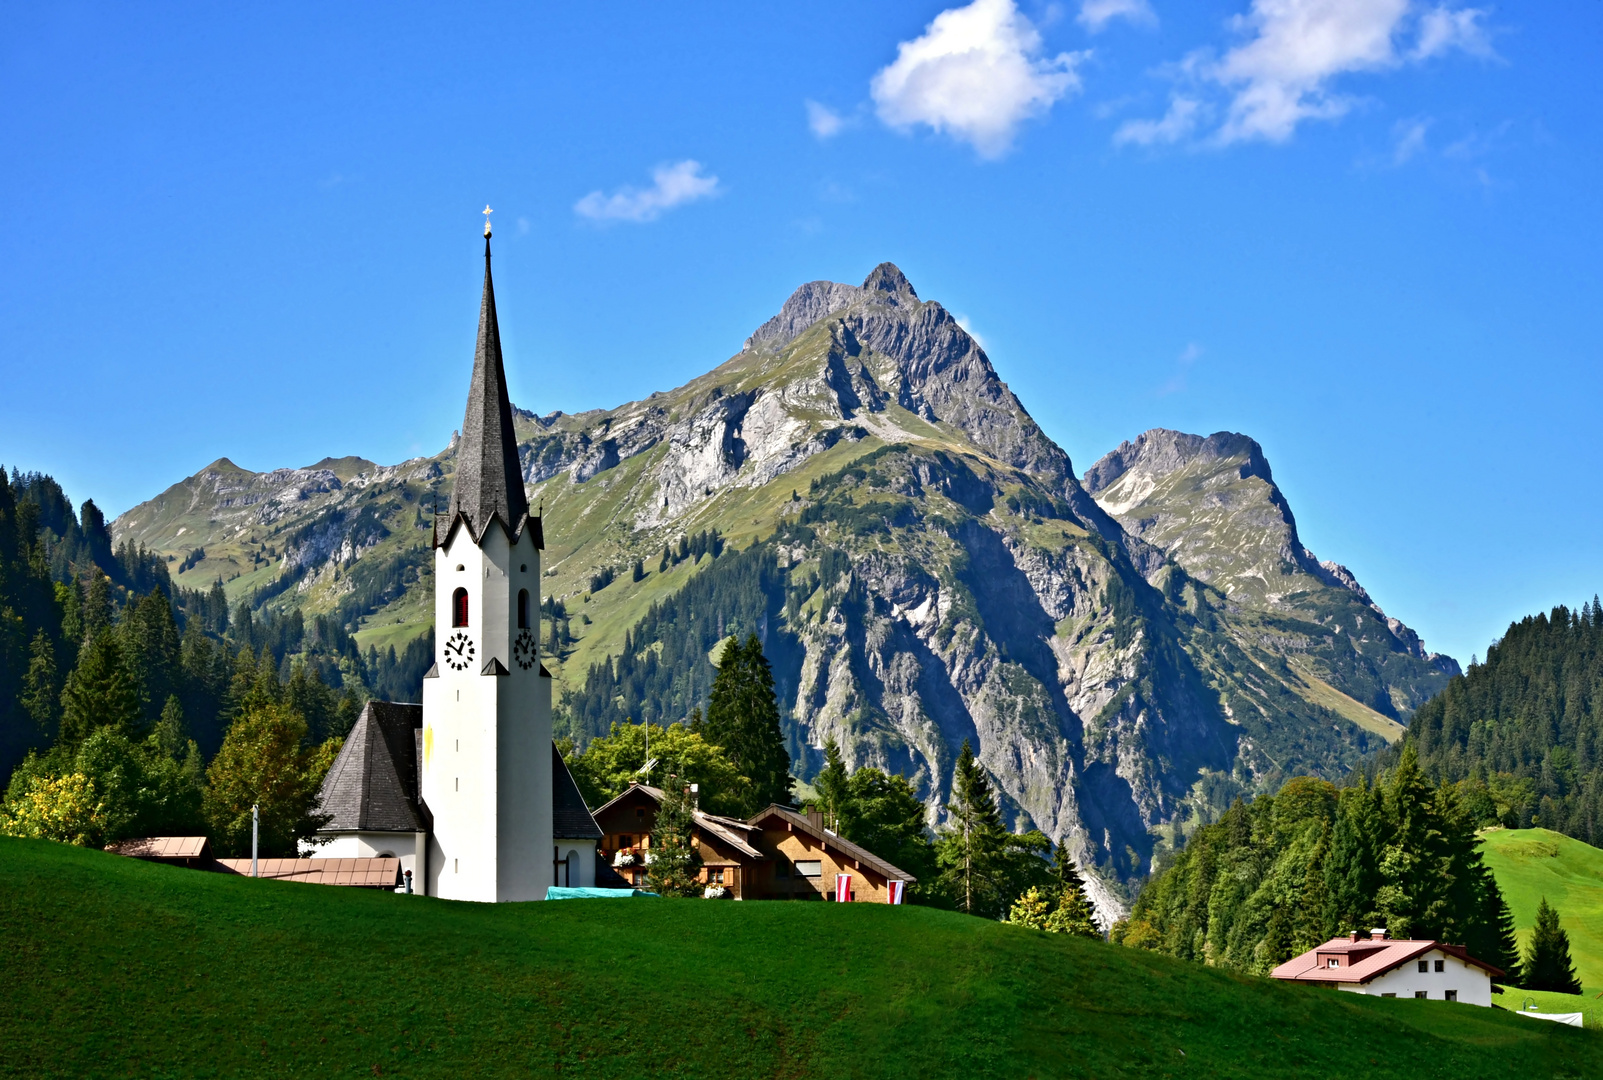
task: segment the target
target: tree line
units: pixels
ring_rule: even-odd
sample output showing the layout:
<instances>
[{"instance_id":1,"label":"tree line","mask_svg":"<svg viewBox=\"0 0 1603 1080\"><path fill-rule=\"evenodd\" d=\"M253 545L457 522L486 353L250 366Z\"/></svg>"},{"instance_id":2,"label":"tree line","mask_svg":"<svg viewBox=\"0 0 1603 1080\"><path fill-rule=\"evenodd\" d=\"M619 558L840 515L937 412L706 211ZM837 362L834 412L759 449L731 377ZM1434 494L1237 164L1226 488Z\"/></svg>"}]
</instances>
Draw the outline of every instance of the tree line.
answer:
<instances>
[{"instance_id":1,"label":"tree line","mask_svg":"<svg viewBox=\"0 0 1603 1080\"><path fill-rule=\"evenodd\" d=\"M1563 606L1512 623L1503 637L1489 648L1484 661L1474 663L1416 711L1402 744L1414 750L1427 774L1445 781L1469 782L1476 788L1475 807L1480 823L1522 828L1539 825L1597 846L1603 845L1603 605L1596 597L1577 612Z\"/></svg>"},{"instance_id":2,"label":"tree line","mask_svg":"<svg viewBox=\"0 0 1603 1080\"><path fill-rule=\"evenodd\" d=\"M1509 906L1479 852L1478 823L1484 791L1473 784L1431 783L1410 745L1372 786L1361 777L1344 789L1312 777L1293 778L1274 795L1234 804L1220 820L1197 830L1173 859L1147 882L1127 918L1114 925L1112 939L1123 944L1258 975L1334 937L1384 926L1392 937L1439 940L1465 945L1471 955L1505 971L1506 984L1576 992L1566 939L1555 915L1546 916L1528 954L1520 956Z\"/></svg>"},{"instance_id":3,"label":"tree line","mask_svg":"<svg viewBox=\"0 0 1603 1080\"><path fill-rule=\"evenodd\" d=\"M0 775L9 776L0 827L12 833L99 844L137 835L209 833L221 855L236 851L247 841L250 803L263 805L264 852L293 855L295 836L313 832L316 788L362 704L374 691L411 699L432 648L427 639L364 655L338 618L256 612L245 602L231 613L221 580L205 591L180 589L171 581L164 558L126 542L114 548L102 513L88 500L76 514L57 483L35 473L10 477L0 470Z\"/></svg>"}]
</instances>

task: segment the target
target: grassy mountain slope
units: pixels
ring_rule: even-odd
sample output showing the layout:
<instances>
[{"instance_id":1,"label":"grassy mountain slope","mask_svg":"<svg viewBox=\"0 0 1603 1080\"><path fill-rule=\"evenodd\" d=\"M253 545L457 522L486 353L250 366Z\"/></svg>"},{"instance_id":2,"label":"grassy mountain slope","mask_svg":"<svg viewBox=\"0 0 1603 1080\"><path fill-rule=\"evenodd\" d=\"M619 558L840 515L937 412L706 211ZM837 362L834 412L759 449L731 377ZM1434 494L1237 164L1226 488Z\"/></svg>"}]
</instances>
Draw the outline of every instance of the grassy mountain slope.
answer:
<instances>
[{"instance_id":1,"label":"grassy mountain slope","mask_svg":"<svg viewBox=\"0 0 1603 1080\"><path fill-rule=\"evenodd\" d=\"M1598 1035L1446 1002L1385 1001L1245 978L1147 953L914 907L644 900L482 905L202 874L44 842L0 839L0 1075L38 1077L164 1076L795 1076L1329 1076L1335 1071L1378 1077L1583 1077L1603 1068L1603 1040Z\"/></svg>"},{"instance_id":2,"label":"grassy mountain slope","mask_svg":"<svg viewBox=\"0 0 1603 1080\"><path fill-rule=\"evenodd\" d=\"M1492 829L1484 833L1484 860L1493 871L1513 913L1522 948L1526 945L1535 923L1536 910L1543 896L1560 914L1562 925L1569 935L1572 959L1587 997L1603 992L1603 851L1554 831L1543 829Z\"/></svg>"},{"instance_id":3,"label":"grassy mountain slope","mask_svg":"<svg viewBox=\"0 0 1603 1080\"><path fill-rule=\"evenodd\" d=\"M1298 771L1339 776L1447 676L1353 589L1310 578L1309 600L1278 606L1237 587L1248 576L1192 556L1205 547L1116 520L1093 499L975 342L938 303L921 300L895 266L881 265L859 287L818 281L799 288L729 361L683 386L608 410L516 418L530 502L544 509L547 598L565 615L549 666L568 695L560 716L581 741L616 720L685 717L712 675L705 652L728 632L764 636L801 775L811 776L826 737L840 741L849 765L877 764L914 776L938 821L959 743L969 737L995 779L1011 823L1045 829L1101 875L1092 888L1105 914L1120 909L1119 884L1140 876L1178 825L1213 818L1238 794L1275 787ZM363 645L395 643L425 630L432 579L426 523L452 481L452 450L385 469L356 459L255 475L221 462L119 518L116 532L181 559L201 545L206 557L182 577L201 585L222 572L232 598L341 616ZM664 547L717 530L724 552L661 564ZM662 618L693 579L703 611ZM1171 484L1176 516L1196 516L1195 499ZM1209 540L1238 562L1256 555ZM1093 473L1114 481L1106 458Z\"/></svg>"}]
</instances>

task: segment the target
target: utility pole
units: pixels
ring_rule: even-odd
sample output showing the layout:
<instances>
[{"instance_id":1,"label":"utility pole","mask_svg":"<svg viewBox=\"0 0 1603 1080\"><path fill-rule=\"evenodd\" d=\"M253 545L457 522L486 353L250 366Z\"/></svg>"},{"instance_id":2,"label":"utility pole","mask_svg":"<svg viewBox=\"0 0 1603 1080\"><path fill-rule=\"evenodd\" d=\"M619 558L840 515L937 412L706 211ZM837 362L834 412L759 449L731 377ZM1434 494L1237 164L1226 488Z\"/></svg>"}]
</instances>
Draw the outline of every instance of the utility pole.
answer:
<instances>
[{"instance_id":1,"label":"utility pole","mask_svg":"<svg viewBox=\"0 0 1603 1080\"><path fill-rule=\"evenodd\" d=\"M251 874L253 878L258 877L258 861L259 815L259 804L253 804L252 811L252 849Z\"/></svg>"}]
</instances>

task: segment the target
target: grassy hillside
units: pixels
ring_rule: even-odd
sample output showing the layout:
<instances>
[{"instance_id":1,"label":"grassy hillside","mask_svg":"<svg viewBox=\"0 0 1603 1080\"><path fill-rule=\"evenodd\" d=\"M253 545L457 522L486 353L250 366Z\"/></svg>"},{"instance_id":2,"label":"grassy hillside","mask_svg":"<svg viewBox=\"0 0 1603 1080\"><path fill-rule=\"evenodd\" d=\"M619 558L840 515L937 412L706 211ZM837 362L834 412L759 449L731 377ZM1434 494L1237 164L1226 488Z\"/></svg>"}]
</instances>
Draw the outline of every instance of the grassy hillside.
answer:
<instances>
[{"instance_id":1,"label":"grassy hillside","mask_svg":"<svg viewBox=\"0 0 1603 1080\"><path fill-rule=\"evenodd\" d=\"M1544 1077L1596 1075L1603 1069L1603 1036L1463 1005L1364 998L1242 977L1144 952L1039 933L920 908L649 900L489 906L200 874L42 842L0 841L0 1076L783 1076L1207 1076Z\"/></svg>"},{"instance_id":2,"label":"grassy hillside","mask_svg":"<svg viewBox=\"0 0 1603 1080\"><path fill-rule=\"evenodd\" d=\"M1546 829L1495 829L1484 833L1484 855L1509 903L1523 948L1534 926L1536 910L1543 895L1558 912L1570 939L1572 960L1588 997L1603 991L1603 850Z\"/></svg>"}]
</instances>

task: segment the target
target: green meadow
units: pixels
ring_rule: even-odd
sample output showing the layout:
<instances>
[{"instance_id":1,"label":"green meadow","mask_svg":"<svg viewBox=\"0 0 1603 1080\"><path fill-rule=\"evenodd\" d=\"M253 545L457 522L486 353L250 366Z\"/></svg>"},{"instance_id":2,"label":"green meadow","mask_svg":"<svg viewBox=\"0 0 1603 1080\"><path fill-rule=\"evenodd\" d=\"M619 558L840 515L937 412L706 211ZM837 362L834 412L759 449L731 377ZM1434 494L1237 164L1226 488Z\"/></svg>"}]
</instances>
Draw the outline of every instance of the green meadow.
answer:
<instances>
[{"instance_id":1,"label":"green meadow","mask_svg":"<svg viewBox=\"0 0 1603 1080\"><path fill-rule=\"evenodd\" d=\"M647 1077L1185 1077L1575 1077L1603 1075L1603 1035L1446 1002L1378 999L1274 983L1138 951L915 907L636 899L491 906L250 879L171 868L45 842L0 838L0 1075L33 1077L502 1076Z\"/></svg>"}]
</instances>

